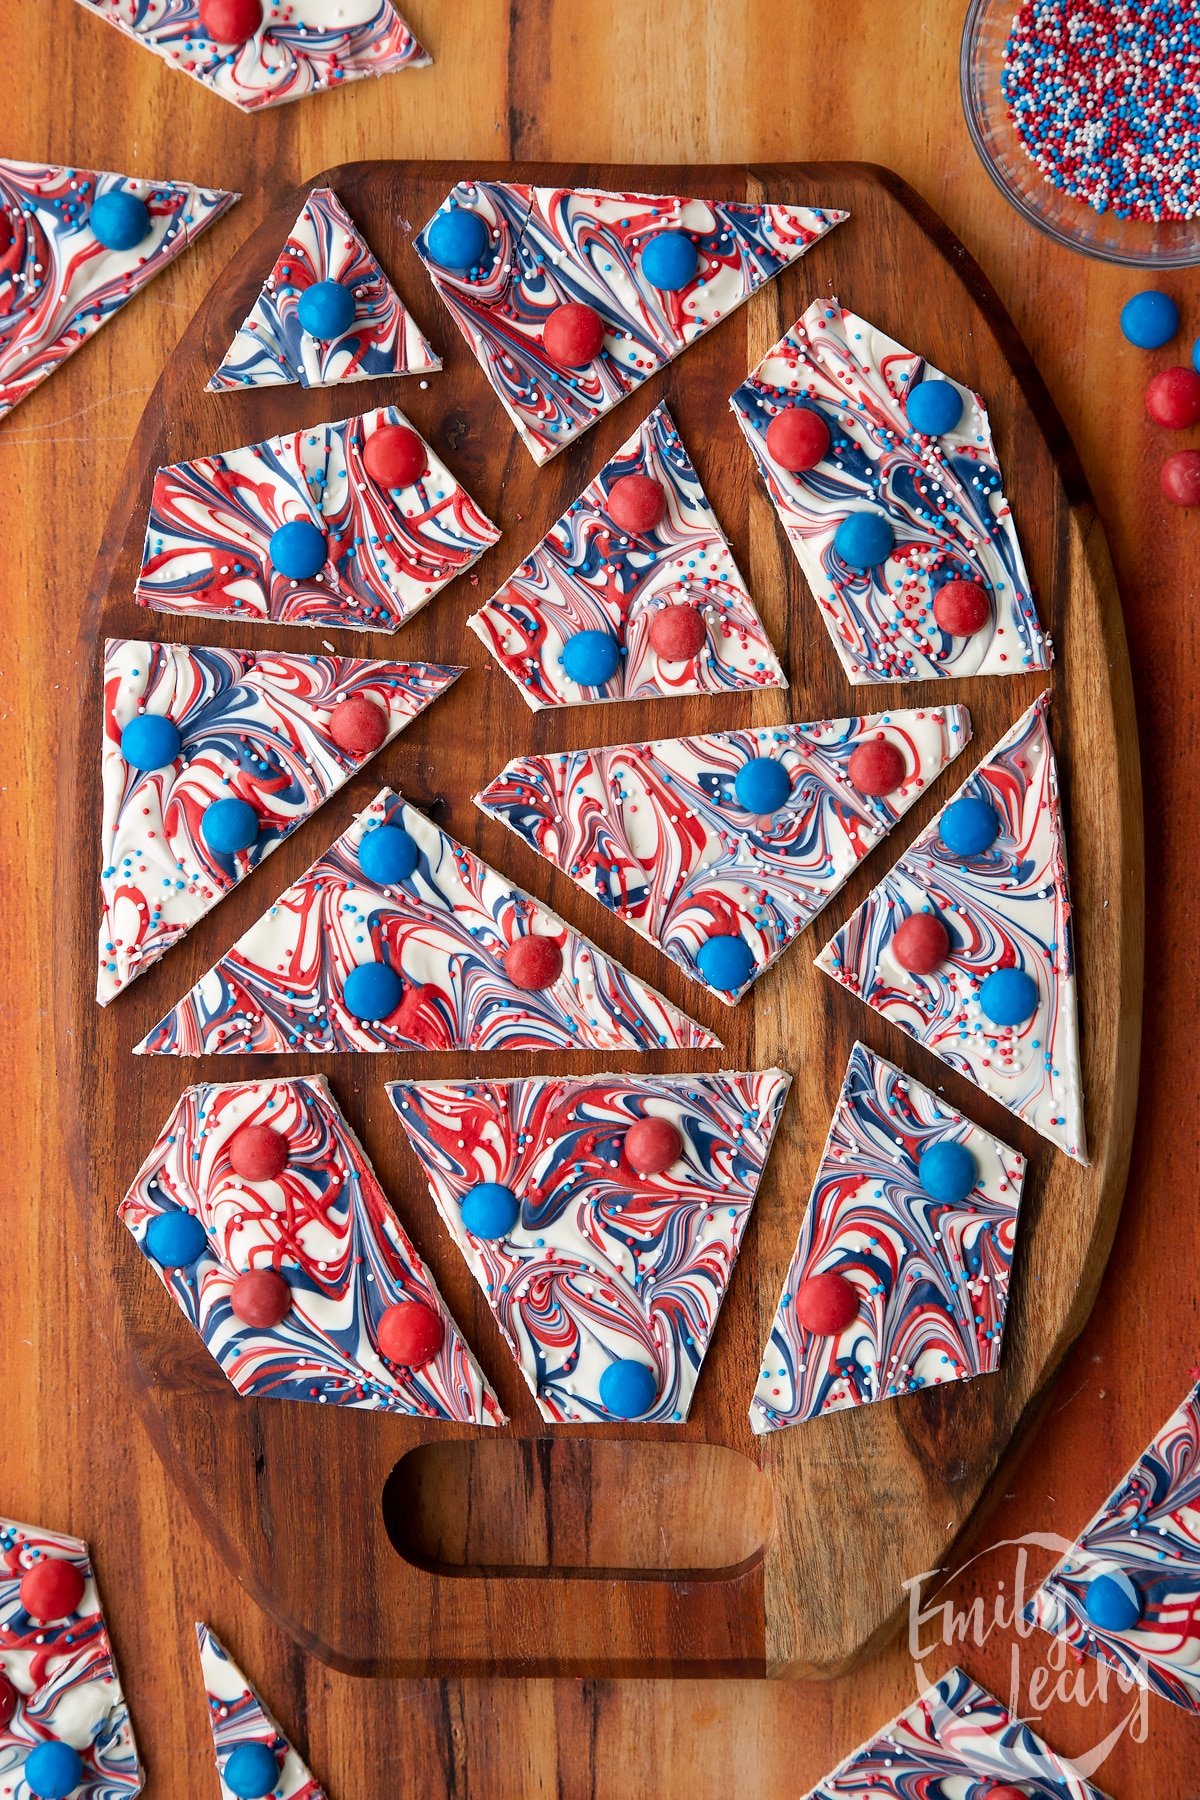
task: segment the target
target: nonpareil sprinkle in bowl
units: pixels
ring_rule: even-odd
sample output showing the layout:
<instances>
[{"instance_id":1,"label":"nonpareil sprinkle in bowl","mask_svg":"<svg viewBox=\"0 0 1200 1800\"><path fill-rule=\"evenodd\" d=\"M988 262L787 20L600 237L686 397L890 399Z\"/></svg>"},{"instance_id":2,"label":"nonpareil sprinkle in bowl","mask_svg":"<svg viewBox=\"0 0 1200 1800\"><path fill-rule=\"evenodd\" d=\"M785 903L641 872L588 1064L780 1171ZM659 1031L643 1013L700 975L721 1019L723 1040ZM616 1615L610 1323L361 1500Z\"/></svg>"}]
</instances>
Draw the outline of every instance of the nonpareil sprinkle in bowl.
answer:
<instances>
[{"instance_id":1,"label":"nonpareil sprinkle in bowl","mask_svg":"<svg viewBox=\"0 0 1200 1800\"><path fill-rule=\"evenodd\" d=\"M1048 183L1102 213L1143 221L1190 220L1200 217L1200 9L1193 0L1025 0L1013 21L1005 49L1001 86L1009 117L1025 149Z\"/></svg>"}]
</instances>

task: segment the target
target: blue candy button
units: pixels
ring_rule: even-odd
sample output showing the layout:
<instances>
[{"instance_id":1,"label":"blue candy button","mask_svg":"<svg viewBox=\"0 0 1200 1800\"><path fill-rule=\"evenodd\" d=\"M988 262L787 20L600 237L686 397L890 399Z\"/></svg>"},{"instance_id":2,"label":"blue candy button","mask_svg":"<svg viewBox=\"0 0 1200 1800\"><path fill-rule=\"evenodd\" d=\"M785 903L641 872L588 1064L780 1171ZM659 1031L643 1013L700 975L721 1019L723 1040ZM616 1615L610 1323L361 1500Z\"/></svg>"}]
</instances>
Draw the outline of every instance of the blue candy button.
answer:
<instances>
[{"instance_id":1,"label":"blue candy button","mask_svg":"<svg viewBox=\"0 0 1200 1800\"><path fill-rule=\"evenodd\" d=\"M253 807L243 799L228 797L211 803L205 810L201 819L201 832L208 847L217 854L228 855L249 848L255 844L258 834L258 817Z\"/></svg>"},{"instance_id":2,"label":"blue candy button","mask_svg":"<svg viewBox=\"0 0 1200 1800\"><path fill-rule=\"evenodd\" d=\"M772 757L758 757L747 761L738 771L733 785L737 801L748 812L761 816L774 813L786 802L791 792L791 779L782 762Z\"/></svg>"},{"instance_id":3,"label":"blue candy button","mask_svg":"<svg viewBox=\"0 0 1200 1800\"><path fill-rule=\"evenodd\" d=\"M221 1769L221 1776L226 1786L238 1800L264 1800L274 1793L280 1778L280 1766L274 1751L267 1744L260 1742L247 1742L234 1746Z\"/></svg>"},{"instance_id":4,"label":"blue candy button","mask_svg":"<svg viewBox=\"0 0 1200 1800\"><path fill-rule=\"evenodd\" d=\"M359 864L366 878L380 886L391 886L406 880L415 870L419 861L419 848L413 837L403 828L390 825L382 825L370 831L362 838L359 848Z\"/></svg>"},{"instance_id":5,"label":"blue candy button","mask_svg":"<svg viewBox=\"0 0 1200 1800\"><path fill-rule=\"evenodd\" d=\"M1192 353L1192 361L1195 369L1200 373L1200 337L1194 343Z\"/></svg>"},{"instance_id":6,"label":"blue candy button","mask_svg":"<svg viewBox=\"0 0 1200 1800\"><path fill-rule=\"evenodd\" d=\"M121 732L121 749L123 757L132 766L144 772L169 766L180 755L181 735L173 721L160 715L146 714L131 719Z\"/></svg>"},{"instance_id":7,"label":"blue candy button","mask_svg":"<svg viewBox=\"0 0 1200 1800\"><path fill-rule=\"evenodd\" d=\"M837 527L834 540L834 551L849 567L863 570L875 567L885 562L893 549L895 540L892 525L884 515L876 512L854 512L847 515Z\"/></svg>"},{"instance_id":8,"label":"blue candy button","mask_svg":"<svg viewBox=\"0 0 1200 1800\"><path fill-rule=\"evenodd\" d=\"M388 1018L399 1006L403 992L403 983L399 974L385 963L369 962L355 967L347 974L343 990L343 999L346 1009L356 1018L365 1022L375 1022Z\"/></svg>"},{"instance_id":9,"label":"blue candy button","mask_svg":"<svg viewBox=\"0 0 1200 1800\"><path fill-rule=\"evenodd\" d=\"M123 191L111 191L99 195L91 206L88 222L95 237L108 249L119 251L134 248L144 240L151 230L151 217L145 202L133 194Z\"/></svg>"},{"instance_id":10,"label":"blue candy button","mask_svg":"<svg viewBox=\"0 0 1200 1800\"><path fill-rule=\"evenodd\" d=\"M674 292L686 287L696 276L699 265L699 254L693 241L687 233L679 230L666 230L656 234L647 241L641 253L641 270L644 277L650 284L661 291Z\"/></svg>"},{"instance_id":11,"label":"blue candy button","mask_svg":"<svg viewBox=\"0 0 1200 1800\"><path fill-rule=\"evenodd\" d=\"M1178 306L1171 296L1159 290L1144 290L1130 297L1123 307L1120 316L1120 327L1125 338L1135 346L1146 349L1160 348L1172 340L1179 329L1180 317Z\"/></svg>"},{"instance_id":12,"label":"blue candy button","mask_svg":"<svg viewBox=\"0 0 1200 1800\"><path fill-rule=\"evenodd\" d=\"M458 271L467 271L478 264L487 250L489 239L488 226L479 214L467 208L454 208L438 215L429 226L426 239L428 254L443 267Z\"/></svg>"},{"instance_id":13,"label":"blue candy button","mask_svg":"<svg viewBox=\"0 0 1200 1800\"><path fill-rule=\"evenodd\" d=\"M907 394L905 405L909 421L915 431L928 436L939 436L953 429L961 418L963 407L962 396L950 382L934 379L922 381Z\"/></svg>"},{"instance_id":14,"label":"blue candy button","mask_svg":"<svg viewBox=\"0 0 1200 1800\"><path fill-rule=\"evenodd\" d=\"M463 1224L472 1235L484 1239L493 1240L505 1237L517 1222L520 1210L518 1200L512 1189L502 1183L484 1182L474 1186L464 1196L461 1209Z\"/></svg>"},{"instance_id":15,"label":"blue candy button","mask_svg":"<svg viewBox=\"0 0 1200 1800\"><path fill-rule=\"evenodd\" d=\"M203 1226L195 1216L177 1207L152 1217L146 1229L145 1248L154 1261L164 1268L183 1268L193 1265L206 1250L207 1240Z\"/></svg>"},{"instance_id":16,"label":"blue candy button","mask_svg":"<svg viewBox=\"0 0 1200 1800\"><path fill-rule=\"evenodd\" d=\"M921 1186L930 1197L941 1204L958 1205L973 1191L978 1179L978 1165L975 1157L967 1146L957 1141L946 1139L930 1145L921 1155L918 1165L918 1175Z\"/></svg>"},{"instance_id":17,"label":"blue candy button","mask_svg":"<svg viewBox=\"0 0 1200 1800\"><path fill-rule=\"evenodd\" d=\"M985 1016L997 1026L1017 1026L1031 1018L1037 1010L1039 996L1037 986L1032 977L1022 970L1007 967L992 971L984 980L979 991L980 1006Z\"/></svg>"},{"instance_id":18,"label":"blue candy button","mask_svg":"<svg viewBox=\"0 0 1200 1800\"><path fill-rule=\"evenodd\" d=\"M567 676L579 685L597 687L605 685L617 672L620 662L620 648L616 640L610 633L600 630L585 630L574 634L564 644L561 659L562 666Z\"/></svg>"},{"instance_id":19,"label":"blue candy button","mask_svg":"<svg viewBox=\"0 0 1200 1800\"><path fill-rule=\"evenodd\" d=\"M942 843L955 856L969 857L981 854L991 847L1001 830L1001 821L996 809L987 801L974 796L967 795L950 803L943 813L939 830Z\"/></svg>"},{"instance_id":20,"label":"blue candy button","mask_svg":"<svg viewBox=\"0 0 1200 1800\"><path fill-rule=\"evenodd\" d=\"M653 1407L658 1391L655 1375L647 1365L634 1359L621 1359L612 1363L604 1370L599 1383L599 1397L606 1410L615 1417L630 1420L645 1416Z\"/></svg>"},{"instance_id":21,"label":"blue candy button","mask_svg":"<svg viewBox=\"0 0 1200 1800\"><path fill-rule=\"evenodd\" d=\"M84 1780L84 1766L79 1753L68 1744L55 1740L48 1740L36 1744L26 1757L23 1771L25 1787L40 1800L66 1800Z\"/></svg>"},{"instance_id":22,"label":"blue candy button","mask_svg":"<svg viewBox=\"0 0 1200 1800\"><path fill-rule=\"evenodd\" d=\"M708 985L721 992L735 992L745 985L754 968L754 958L750 947L741 937L730 934L716 934L705 941L696 953L697 966Z\"/></svg>"},{"instance_id":23,"label":"blue candy button","mask_svg":"<svg viewBox=\"0 0 1200 1800\"><path fill-rule=\"evenodd\" d=\"M338 338L350 328L355 318L355 298L352 290L333 280L324 280L313 285L301 294L298 304L298 316L302 328L309 336L326 341Z\"/></svg>"},{"instance_id":24,"label":"blue candy button","mask_svg":"<svg viewBox=\"0 0 1200 1800\"><path fill-rule=\"evenodd\" d=\"M1130 1630L1142 1617L1141 1600L1131 1581L1123 1572L1096 1575L1089 1581L1085 1596L1085 1608L1089 1621L1101 1629L1118 1632Z\"/></svg>"},{"instance_id":25,"label":"blue candy button","mask_svg":"<svg viewBox=\"0 0 1200 1800\"><path fill-rule=\"evenodd\" d=\"M325 535L309 520L296 520L277 527L269 540L269 554L272 565L280 574L290 579L308 579L319 573L324 566L327 548Z\"/></svg>"}]
</instances>

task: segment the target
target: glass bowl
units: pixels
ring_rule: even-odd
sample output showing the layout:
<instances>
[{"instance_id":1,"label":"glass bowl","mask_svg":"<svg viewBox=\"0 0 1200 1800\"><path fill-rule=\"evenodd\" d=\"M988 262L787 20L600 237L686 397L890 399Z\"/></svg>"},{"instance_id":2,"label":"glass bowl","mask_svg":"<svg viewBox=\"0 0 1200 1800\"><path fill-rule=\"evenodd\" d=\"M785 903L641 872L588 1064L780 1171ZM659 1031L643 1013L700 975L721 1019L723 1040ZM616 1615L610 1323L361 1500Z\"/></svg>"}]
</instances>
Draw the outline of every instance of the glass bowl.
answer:
<instances>
[{"instance_id":1,"label":"glass bowl","mask_svg":"<svg viewBox=\"0 0 1200 1800\"><path fill-rule=\"evenodd\" d=\"M1050 185L1026 152L1008 116L1001 86L1005 47L1019 0L971 0L963 32L960 62L960 83L966 122L975 147L994 183L1025 220L1061 245L1112 263L1156 269L1179 268L1200 262L1200 219L1159 222L1121 219L1110 213L1102 214Z\"/></svg>"}]
</instances>

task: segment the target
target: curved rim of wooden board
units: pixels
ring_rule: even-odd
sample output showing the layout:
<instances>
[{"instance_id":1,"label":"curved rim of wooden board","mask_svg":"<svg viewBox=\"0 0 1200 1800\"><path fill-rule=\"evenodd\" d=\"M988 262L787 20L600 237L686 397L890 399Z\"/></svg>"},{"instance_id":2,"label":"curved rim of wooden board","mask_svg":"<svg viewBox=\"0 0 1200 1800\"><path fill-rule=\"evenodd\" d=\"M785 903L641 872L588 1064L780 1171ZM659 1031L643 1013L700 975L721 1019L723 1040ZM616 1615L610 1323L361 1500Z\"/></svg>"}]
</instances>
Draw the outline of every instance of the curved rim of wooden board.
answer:
<instances>
[{"instance_id":1,"label":"curved rim of wooden board","mask_svg":"<svg viewBox=\"0 0 1200 1800\"><path fill-rule=\"evenodd\" d=\"M1127 1175L1136 1103L1142 984L1142 869L1140 780L1128 653L1107 545L1067 431L990 282L934 211L892 171L863 163L696 168L688 172L691 191L716 192L740 178L749 197L767 196L782 178L837 194L837 184L856 178L878 184L909 214L974 303L1010 367L1059 472L1071 516L1057 576L1091 592L1102 640L1090 692L1108 732L1118 788L1116 841L1107 848L1121 885L1120 932L1114 975L1116 1027L1105 1072L1108 1095L1088 1240L1074 1248L1081 1273L1033 1380L1007 1382L1006 1445L971 1482L967 1503L956 1507L954 1535L940 1547L947 1554L975 1530L1031 1433L1054 1376L1091 1310L1111 1245ZM858 1621L814 1655L802 1612L787 1603L806 1558L787 1542L786 1516L752 1568L732 1572L723 1583L732 1610L741 1604L758 1614L751 1652L735 1631L721 1650L690 1655L688 1592L707 1584L656 1575L628 1585L668 1587L671 1649L640 1658L598 1653L587 1632L562 1654L542 1660L523 1651L507 1658L438 1651L425 1658L360 1653L326 1641L297 1610L283 1607L244 1544L226 1529L211 1484L181 1455L155 1387L155 1372L126 1344L122 1358L151 1439L205 1531L258 1602L293 1638L336 1668L362 1675L447 1675L473 1673L618 1675L739 1674L838 1675L894 1637L908 1603L891 1570L874 1580ZM415 169L450 186L465 173L460 164L351 163L323 172L283 197L220 272L159 378L135 435L101 544L77 647L92 690L102 615L123 555L140 555L148 480L162 458L168 404L178 389L178 371L223 333L229 308L223 293L253 294L312 186L350 189L379 169ZM72 855L73 835L62 832L56 866L58 890L75 898L57 914L66 952L75 961L94 946L94 883L91 859ZM679 191L669 171L591 168L520 165L471 166L475 176L592 186L638 182L645 191ZM82 1104L68 1110L64 1122L69 1170L81 1218L93 1229L97 1203L114 1209L117 1196L97 1190ZM56 1016L58 1055L80 1097L95 1078L88 982L83 1007L63 1007ZM77 767L94 753L86 734L99 709L88 702L73 715L58 780L61 817L75 816ZM530 1642L530 1620L544 1617L547 1589L557 1589L556 1609L569 1609L579 1585L556 1575L554 1581L505 1579L501 1585L523 1614L522 1636ZM874 1414L904 1416L904 1433L920 1447L923 1426L903 1401L837 1416L854 1453L870 1456ZM99 1273L113 1295L117 1334L123 1337L123 1232L111 1213ZM801 1430L758 1441L759 1466L800 1462ZM871 1017L855 1019L855 1033L895 1057ZM634 1601L635 1636L646 1641L657 1618ZM393 1442L379 1464L389 1469L411 1445ZM423 1597L434 1604L446 1588L430 1589L409 1569ZM944 1079L943 1067L927 1058L920 1075ZM222 1072L220 1079L248 1078L242 1066ZM388 1422L371 1415L384 1445ZM154 627L173 638L176 621ZM1118 747L1116 720L1128 727ZM352 395L342 412L361 403Z\"/></svg>"}]
</instances>

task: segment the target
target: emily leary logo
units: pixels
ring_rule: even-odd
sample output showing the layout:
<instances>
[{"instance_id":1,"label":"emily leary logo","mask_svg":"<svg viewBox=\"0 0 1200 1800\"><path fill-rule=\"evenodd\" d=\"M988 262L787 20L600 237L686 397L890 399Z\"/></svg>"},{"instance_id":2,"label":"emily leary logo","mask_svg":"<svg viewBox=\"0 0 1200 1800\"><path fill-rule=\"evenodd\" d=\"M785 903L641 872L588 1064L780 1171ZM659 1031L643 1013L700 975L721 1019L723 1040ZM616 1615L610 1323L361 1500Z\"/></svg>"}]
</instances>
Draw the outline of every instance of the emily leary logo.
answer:
<instances>
[{"instance_id":1,"label":"emily leary logo","mask_svg":"<svg viewBox=\"0 0 1200 1800\"><path fill-rule=\"evenodd\" d=\"M929 1570L912 1577L904 1584L909 1593L908 1648L922 1692L936 1677L936 1671L927 1673L925 1663L947 1650L956 1653L964 1647L982 1649L998 1637L1009 1640L1008 1710L1016 1717L1034 1725L1051 1703L1072 1704L1084 1711L1106 1704L1115 1695L1128 1704L1119 1719L1091 1749L1070 1759L1085 1780L1099 1770L1121 1737L1128 1733L1132 1742L1144 1743L1148 1732L1148 1691L1123 1670L1116 1670L1100 1658L1081 1654L1062 1637L1050 1636L1024 1615L1039 1583L1029 1577L1029 1552L1052 1552L1057 1559L1070 1552L1078 1562L1079 1547L1051 1533L1030 1532L1019 1538L1001 1540L977 1552L955 1571ZM991 1596L979 1592L963 1607L951 1599L925 1601L926 1586L936 1582L939 1593L966 1576L977 1563L1007 1551L1014 1553L1011 1586L1005 1577L996 1581Z\"/></svg>"}]
</instances>

